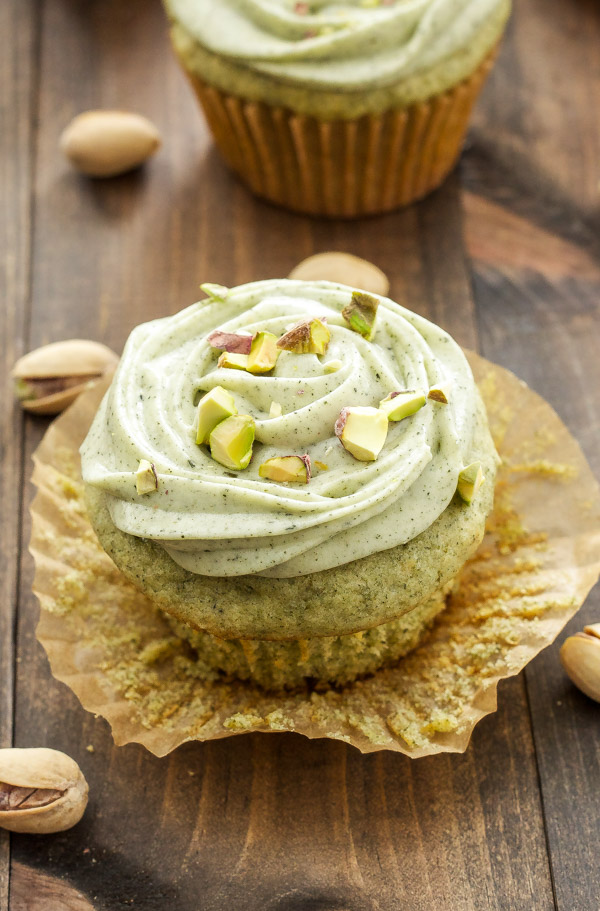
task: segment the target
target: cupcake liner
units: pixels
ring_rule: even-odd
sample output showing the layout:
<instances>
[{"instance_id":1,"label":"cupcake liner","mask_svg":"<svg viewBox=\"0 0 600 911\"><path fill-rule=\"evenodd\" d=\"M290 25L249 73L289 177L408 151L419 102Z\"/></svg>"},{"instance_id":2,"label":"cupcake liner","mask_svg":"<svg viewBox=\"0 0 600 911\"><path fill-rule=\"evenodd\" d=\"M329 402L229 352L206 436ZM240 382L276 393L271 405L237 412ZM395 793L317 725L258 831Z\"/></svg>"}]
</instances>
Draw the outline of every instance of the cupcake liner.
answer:
<instances>
[{"instance_id":1,"label":"cupcake liner","mask_svg":"<svg viewBox=\"0 0 600 911\"><path fill-rule=\"evenodd\" d=\"M460 154L472 108L496 57L496 48L469 78L446 92L423 102L356 119L325 121L264 103L248 101L204 83L195 73L187 72L219 149L227 163L257 195L277 204L306 214L351 217L388 211L420 199L440 185L455 165Z\"/></svg>"},{"instance_id":2,"label":"cupcake liner","mask_svg":"<svg viewBox=\"0 0 600 911\"><path fill-rule=\"evenodd\" d=\"M109 720L116 743L140 742L157 755L164 755L185 741L216 739L248 731L295 731L312 738L329 737L347 742L366 752L389 748L415 758L441 752L463 752L478 720L495 709L498 680L517 674L541 649L549 644L579 607L600 573L600 490L579 447L550 406L505 369L468 354L489 414L491 429L503 461L496 486L496 502L482 546L465 567L450 598L424 643L394 665L346 686L318 691L308 687L293 693L269 694L254 684L203 672L186 642L177 637L159 610L125 580L98 544L85 511L77 454L107 383L103 382L81 396L48 430L35 455L34 481L38 490L32 506L31 550L36 566L34 589L42 606L37 635L48 654L54 676L71 687L86 709Z\"/></svg>"},{"instance_id":3,"label":"cupcake liner","mask_svg":"<svg viewBox=\"0 0 600 911\"><path fill-rule=\"evenodd\" d=\"M288 641L280 641L253 639L221 639L207 632L197 630L165 613L165 617L177 636L188 641L195 651L195 659L202 674L215 676L220 672L239 679L250 680L269 690L296 689L306 685L306 678L310 678L311 685L345 684L385 666L396 662L416 646L431 626L434 619L446 606L446 596L452 587L451 581L424 602L398 619L360 632L347 635L304 638Z\"/></svg>"}]
</instances>

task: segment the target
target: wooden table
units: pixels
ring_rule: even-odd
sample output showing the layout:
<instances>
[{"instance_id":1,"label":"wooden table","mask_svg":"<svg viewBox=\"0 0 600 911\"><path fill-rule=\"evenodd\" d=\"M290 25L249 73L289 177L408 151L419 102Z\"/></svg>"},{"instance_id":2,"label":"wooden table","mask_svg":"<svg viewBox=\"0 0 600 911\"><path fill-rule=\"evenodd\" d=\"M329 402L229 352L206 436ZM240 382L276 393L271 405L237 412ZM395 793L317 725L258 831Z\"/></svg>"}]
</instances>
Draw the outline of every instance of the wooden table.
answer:
<instances>
[{"instance_id":1,"label":"wooden table","mask_svg":"<svg viewBox=\"0 0 600 911\"><path fill-rule=\"evenodd\" d=\"M571 687L558 662L558 644L546 650L520 676L501 685L499 710L479 724L467 753L414 761L388 752L365 756L339 742L309 741L295 735L249 735L206 745L190 744L160 761L136 745L114 748L107 723L84 712L71 691L53 679L34 632L38 608L31 594L32 564L28 551L31 455L47 425L13 408L8 369L23 351L66 337L98 338L119 351L130 329L141 320L175 312L195 300L201 280L230 284L287 274L296 262L315 251L340 248L373 260L391 276L393 296L444 326L461 342L516 372L555 406L600 475L600 208L600 7L595 0L518 0L500 60L480 102L459 171L429 200L398 214L351 223L318 221L285 213L253 199L219 162L183 77L170 54L163 16L156 0L1 0L0 35L10 36L1 58L0 154L4 199L0 212L0 351L4 406L0 415L0 607L0 738L2 745L49 745L75 756L91 784L91 800L84 821L72 831L54 836L0 836L0 908L15 911L136 908L217 911L422 911L481 909L596 911L600 908L600 707ZM164 134L164 148L143 172L105 182L89 182L68 169L56 146L60 132L73 115L92 106L136 109L152 117ZM600 616L598 588L569 630Z\"/></svg>"}]
</instances>

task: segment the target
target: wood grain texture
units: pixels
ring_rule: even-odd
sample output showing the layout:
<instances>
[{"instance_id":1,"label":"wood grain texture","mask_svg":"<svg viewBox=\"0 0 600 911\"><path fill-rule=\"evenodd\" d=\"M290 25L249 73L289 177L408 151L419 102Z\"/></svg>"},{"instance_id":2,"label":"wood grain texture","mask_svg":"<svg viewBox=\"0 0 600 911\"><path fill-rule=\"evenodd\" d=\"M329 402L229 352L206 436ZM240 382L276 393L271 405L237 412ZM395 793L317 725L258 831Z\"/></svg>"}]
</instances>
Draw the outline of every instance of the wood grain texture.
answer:
<instances>
[{"instance_id":1,"label":"wood grain texture","mask_svg":"<svg viewBox=\"0 0 600 911\"><path fill-rule=\"evenodd\" d=\"M339 248L374 261L390 275L392 296L446 327L461 342L512 368L552 401L581 440L597 470L598 395L598 258L597 208L590 202L597 137L589 120L579 140L570 134L578 113L558 121L570 82L577 113L597 97L599 77L591 54L600 15L592 0L519 0L503 53L476 116L470 149L460 170L429 200L404 212L354 223L320 221L289 214L254 200L228 173L215 154L190 92L168 49L165 22L157 0L41 0L39 114L33 188L18 172L18 212L36 212L32 232L32 316L26 347L74 335L95 338L119 350L135 323L178 310L197 298L200 281L232 283L284 275L310 253ZM30 488L24 487L14 742L62 748L79 762L90 784L90 808L76 829L50 837L13 836L10 911L64 908L230 911L521 911L598 911L600 894L591 855L598 850L599 806L589 807L598 771L598 711L566 683L552 649L538 658L527 675L501 685L499 711L479 724L467 754L411 762L393 753L364 756L343 744L288 735L252 735L206 744L188 744L161 761L134 745L115 749L107 723L84 712L70 690L53 679L34 632L38 609L31 593L32 567L26 549ZM57 151L59 133L73 115L86 108L114 106L135 109L153 118L165 136L164 147L142 172L105 182L89 181L72 172ZM18 511L19 419L16 411L3 418L4 457L10 465L2 490ZM22 343L26 310L16 305L3 318L3 364ZM559 64L552 60L550 84L544 77L547 55L559 51L578 75L554 88ZM24 470L46 423L27 419ZM32 117L19 122L19 151L27 156L31 144ZM31 36L35 12L12 0ZM6 554L11 586L18 577L13 542ZM470 264L462 237L461 182L469 192L463 199ZM3 682L11 679L11 666L1 666ZM10 687L0 704L12 707Z\"/></svg>"},{"instance_id":2,"label":"wood grain texture","mask_svg":"<svg viewBox=\"0 0 600 911\"><path fill-rule=\"evenodd\" d=\"M597 476L600 472L600 215L600 133L597 113L600 101L600 7L591 0L517 0L509 37L500 64L492 76L475 119L471 147L463 162L467 237L474 260L475 286L483 354L514 370L553 405L580 442ZM532 719L556 905L562 911L600 908L600 876L595 859L600 829L600 802L593 791L600 772L599 707L577 691L563 674L557 652L565 636L600 618L600 592L597 586L581 611L553 646L541 654L525 671ZM518 73L518 90L510 87L513 73Z\"/></svg>"},{"instance_id":3,"label":"wood grain texture","mask_svg":"<svg viewBox=\"0 0 600 911\"><path fill-rule=\"evenodd\" d=\"M3 189L0 212L0 378L2 403L11 402L13 394L9 370L23 349L29 310L32 151L35 143L34 117L36 104L37 72L36 40L37 26L34 3L29 0L8 0L0 6L0 35L6 36L0 58L0 185ZM23 422L19 408L2 407L0 414L0 499L3 517L0 530L0 748L12 745L14 697L15 622L17 605L18 553L20 530L20 492L23 476ZM0 833L0 908L8 907L10 846L7 833Z\"/></svg>"}]
</instances>

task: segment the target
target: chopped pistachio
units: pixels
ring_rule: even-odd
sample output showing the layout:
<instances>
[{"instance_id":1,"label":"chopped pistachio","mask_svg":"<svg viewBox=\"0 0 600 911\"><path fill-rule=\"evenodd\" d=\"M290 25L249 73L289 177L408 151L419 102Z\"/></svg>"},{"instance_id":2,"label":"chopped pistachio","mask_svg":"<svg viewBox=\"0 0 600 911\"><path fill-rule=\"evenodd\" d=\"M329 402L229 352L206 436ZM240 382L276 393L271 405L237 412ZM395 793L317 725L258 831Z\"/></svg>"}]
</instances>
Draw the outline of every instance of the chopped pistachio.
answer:
<instances>
[{"instance_id":1,"label":"chopped pistachio","mask_svg":"<svg viewBox=\"0 0 600 911\"><path fill-rule=\"evenodd\" d=\"M325 353L329 344L331 334L325 319L314 318L300 323L280 337L277 343L277 348L299 354L310 353L321 355Z\"/></svg>"},{"instance_id":2,"label":"chopped pistachio","mask_svg":"<svg viewBox=\"0 0 600 911\"><path fill-rule=\"evenodd\" d=\"M404 419L420 410L426 403L426 396L422 393L411 391L400 391L398 392L392 392L380 402L379 408L386 414L388 420L396 422Z\"/></svg>"},{"instance_id":3,"label":"chopped pistachio","mask_svg":"<svg viewBox=\"0 0 600 911\"><path fill-rule=\"evenodd\" d=\"M198 406L197 421L196 444L207 443L210 434L221 421L237 413L237 409L232 395L221 386L216 386L202 398Z\"/></svg>"},{"instance_id":4,"label":"chopped pistachio","mask_svg":"<svg viewBox=\"0 0 600 911\"><path fill-rule=\"evenodd\" d=\"M335 432L345 449L359 461L372 461L376 460L386 440L388 429L388 419L384 412L372 407L357 406L342 409L335 425Z\"/></svg>"},{"instance_id":5,"label":"chopped pistachio","mask_svg":"<svg viewBox=\"0 0 600 911\"><path fill-rule=\"evenodd\" d=\"M264 331L258 333L253 339L250 352L248 356L248 361L245 369L252 374L262 374L267 373L275 367L280 352L277 346L277 336L270 332Z\"/></svg>"},{"instance_id":6,"label":"chopped pistachio","mask_svg":"<svg viewBox=\"0 0 600 911\"><path fill-rule=\"evenodd\" d=\"M321 461L317 460L315 460L315 464L318 469L321 470L325 471L329 470L329 468L327 464Z\"/></svg>"},{"instance_id":7,"label":"chopped pistachio","mask_svg":"<svg viewBox=\"0 0 600 911\"><path fill-rule=\"evenodd\" d=\"M323 367L325 373L332 373L336 372L343 367L342 360L334 359L333 360L326 362Z\"/></svg>"},{"instance_id":8,"label":"chopped pistachio","mask_svg":"<svg viewBox=\"0 0 600 911\"><path fill-rule=\"evenodd\" d=\"M248 355L225 352L219 357L217 364L218 367L245 370L247 369L248 361Z\"/></svg>"},{"instance_id":9,"label":"chopped pistachio","mask_svg":"<svg viewBox=\"0 0 600 911\"><path fill-rule=\"evenodd\" d=\"M227 418L218 424L209 436L209 444L212 458L227 468L234 470L240 470L247 467L252 457L252 450L255 434L255 422L251 416L237 414Z\"/></svg>"},{"instance_id":10,"label":"chopped pistachio","mask_svg":"<svg viewBox=\"0 0 600 911\"><path fill-rule=\"evenodd\" d=\"M225 286L215 283L204 283L200 285L200 289L209 297L216 301L224 302L229 292L229 288Z\"/></svg>"},{"instance_id":11,"label":"chopped pistachio","mask_svg":"<svg viewBox=\"0 0 600 911\"><path fill-rule=\"evenodd\" d=\"M448 391L440 385L435 385L430 388L427 395L428 399L437 402L437 403L447 405L449 401L448 395Z\"/></svg>"},{"instance_id":12,"label":"chopped pistachio","mask_svg":"<svg viewBox=\"0 0 600 911\"><path fill-rule=\"evenodd\" d=\"M136 483L136 490L139 495L144 495L158 490L158 478L154 464L145 459L141 459L135 475Z\"/></svg>"},{"instance_id":13,"label":"chopped pistachio","mask_svg":"<svg viewBox=\"0 0 600 911\"><path fill-rule=\"evenodd\" d=\"M348 305L343 308L342 315L352 330L360 334L367 340L371 340L374 333L376 315L379 303L377 298L364 292L358 291L354 291Z\"/></svg>"},{"instance_id":14,"label":"chopped pistachio","mask_svg":"<svg viewBox=\"0 0 600 911\"><path fill-rule=\"evenodd\" d=\"M253 336L234 333L223 332L218 330L213 332L208 336L207 340L213 348L231 353L246 354L250 354Z\"/></svg>"},{"instance_id":15,"label":"chopped pistachio","mask_svg":"<svg viewBox=\"0 0 600 911\"><path fill-rule=\"evenodd\" d=\"M291 455L289 456L271 458L262 463L259 468L259 477L266 478L278 482L299 482L308 483L311 477L311 468L310 457L306 454L302 456Z\"/></svg>"},{"instance_id":16,"label":"chopped pistachio","mask_svg":"<svg viewBox=\"0 0 600 911\"><path fill-rule=\"evenodd\" d=\"M279 403L274 401L270 403L269 416L271 418L276 418L282 416L282 405Z\"/></svg>"},{"instance_id":17,"label":"chopped pistachio","mask_svg":"<svg viewBox=\"0 0 600 911\"><path fill-rule=\"evenodd\" d=\"M464 502L470 505L474 499L485 479L480 462L476 461L467 466L460 472L457 485L457 492Z\"/></svg>"}]
</instances>

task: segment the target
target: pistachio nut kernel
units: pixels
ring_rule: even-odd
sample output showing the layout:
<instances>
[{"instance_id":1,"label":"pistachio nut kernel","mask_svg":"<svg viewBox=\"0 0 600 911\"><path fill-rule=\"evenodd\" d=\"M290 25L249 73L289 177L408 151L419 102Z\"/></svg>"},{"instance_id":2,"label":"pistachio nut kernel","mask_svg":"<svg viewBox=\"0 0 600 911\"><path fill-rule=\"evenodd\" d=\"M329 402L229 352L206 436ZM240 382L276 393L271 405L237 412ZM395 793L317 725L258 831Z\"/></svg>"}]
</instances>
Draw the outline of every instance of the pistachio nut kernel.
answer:
<instances>
[{"instance_id":1,"label":"pistachio nut kernel","mask_svg":"<svg viewBox=\"0 0 600 911\"><path fill-rule=\"evenodd\" d=\"M333 359L323 364L324 372L327 374L334 373L340 370L343 365L341 360L337 359Z\"/></svg>"},{"instance_id":2,"label":"pistachio nut kernel","mask_svg":"<svg viewBox=\"0 0 600 911\"><path fill-rule=\"evenodd\" d=\"M248 355L243 354L230 353L226 351L218 358L217 366L221 368L227 368L243 370L247 370L248 360Z\"/></svg>"},{"instance_id":3,"label":"pistachio nut kernel","mask_svg":"<svg viewBox=\"0 0 600 911\"><path fill-rule=\"evenodd\" d=\"M259 468L259 477L266 478L278 482L286 482L291 483L295 482L308 483L311 477L311 466L310 457L306 454L302 456L292 455L288 456L271 458L262 463Z\"/></svg>"},{"instance_id":4,"label":"pistachio nut kernel","mask_svg":"<svg viewBox=\"0 0 600 911\"><path fill-rule=\"evenodd\" d=\"M88 796L88 785L77 763L67 755L59 751L43 748L17 749L0 749L0 827L15 832L43 834L63 831L75 825L81 818L86 808Z\"/></svg>"},{"instance_id":5,"label":"pistachio nut kernel","mask_svg":"<svg viewBox=\"0 0 600 911\"><path fill-rule=\"evenodd\" d=\"M226 299L229 292L229 288L220 284L207 282L200 285L200 289L206 294L209 299L219 302L224 302Z\"/></svg>"},{"instance_id":6,"label":"pistachio nut kernel","mask_svg":"<svg viewBox=\"0 0 600 911\"><path fill-rule=\"evenodd\" d=\"M277 348L299 354L310 353L320 355L324 354L328 347L331 335L325 319L316 318L299 323L278 339Z\"/></svg>"},{"instance_id":7,"label":"pistachio nut kernel","mask_svg":"<svg viewBox=\"0 0 600 911\"><path fill-rule=\"evenodd\" d=\"M270 405L269 412L269 418L277 418L282 416L283 411L281 403L273 401Z\"/></svg>"},{"instance_id":8,"label":"pistachio nut kernel","mask_svg":"<svg viewBox=\"0 0 600 911\"><path fill-rule=\"evenodd\" d=\"M138 495L145 495L154 492L158 489L158 478L154 464L145 459L141 459L135 474L136 488Z\"/></svg>"},{"instance_id":9,"label":"pistachio nut kernel","mask_svg":"<svg viewBox=\"0 0 600 911\"><path fill-rule=\"evenodd\" d=\"M379 407L386 415L388 420L396 422L408 417L414 414L422 408L426 403L426 396L422 393L410 390L404 391L392 392L380 402Z\"/></svg>"},{"instance_id":10,"label":"pistachio nut kernel","mask_svg":"<svg viewBox=\"0 0 600 911\"><path fill-rule=\"evenodd\" d=\"M218 350L247 355L250 353L253 336L234 333L221 332L217 330L209 335L207 339L208 343L214 348Z\"/></svg>"},{"instance_id":11,"label":"pistachio nut kernel","mask_svg":"<svg viewBox=\"0 0 600 911\"><path fill-rule=\"evenodd\" d=\"M351 301L342 310L342 315L352 330L360 334L368 341L372 339L374 333L376 316L379 303L376 298L364 292L358 291L352 293Z\"/></svg>"},{"instance_id":12,"label":"pistachio nut kernel","mask_svg":"<svg viewBox=\"0 0 600 911\"><path fill-rule=\"evenodd\" d=\"M235 470L241 470L247 467L252 457L252 450L255 434L255 422L251 416L236 414L224 420L218 424L209 436L209 444L212 458L228 469Z\"/></svg>"},{"instance_id":13,"label":"pistachio nut kernel","mask_svg":"<svg viewBox=\"0 0 600 911\"><path fill-rule=\"evenodd\" d=\"M334 430L345 449L359 461L372 461L376 460L386 440L388 429L388 419L383 411L369 406L356 406L342 409L336 422Z\"/></svg>"},{"instance_id":14,"label":"pistachio nut kernel","mask_svg":"<svg viewBox=\"0 0 600 911\"><path fill-rule=\"evenodd\" d=\"M439 404L447 405L449 402L449 391L447 388L440 385L435 385L430 388L427 394L428 399Z\"/></svg>"},{"instance_id":15,"label":"pistachio nut kernel","mask_svg":"<svg viewBox=\"0 0 600 911\"><path fill-rule=\"evenodd\" d=\"M115 368L119 357L110 349L102 344L86 340L72 339L47 345L28 353L17 361L12 371L17 399L25 410L38 414L51 415L57 414L73 402L90 381L97 380L105 371Z\"/></svg>"},{"instance_id":16,"label":"pistachio nut kernel","mask_svg":"<svg viewBox=\"0 0 600 911\"><path fill-rule=\"evenodd\" d=\"M237 413L237 409L232 395L221 386L216 386L199 401L197 416L196 443L200 445L208 442L210 434L221 421Z\"/></svg>"},{"instance_id":17,"label":"pistachio nut kernel","mask_svg":"<svg viewBox=\"0 0 600 911\"><path fill-rule=\"evenodd\" d=\"M277 346L278 339L276 335L268 331L258 332L252 341L251 347L247 363L246 370L251 373L257 375L268 373L275 367L280 351Z\"/></svg>"},{"instance_id":18,"label":"pistachio nut kernel","mask_svg":"<svg viewBox=\"0 0 600 911\"><path fill-rule=\"evenodd\" d=\"M457 492L464 502L468 505L472 503L477 493L485 480L481 464L478 460L472 463L461 471L458 478L457 487Z\"/></svg>"},{"instance_id":19,"label":"pistachio nut kernel","mask_svg":"<svg viewBox=\"0 0 600 911\"><path fill-rule=\"evenodd\" d=\"M560 660L566 672L572 681L582 692L595 701L600 702L600 638L597 632L591 634L586 631L577 633L567 638L560 649ZM600 624L595 624L592 629L596 630L600 628ZM586 626L586 630L591 628Z\"/></svg>"}]
</instances>

